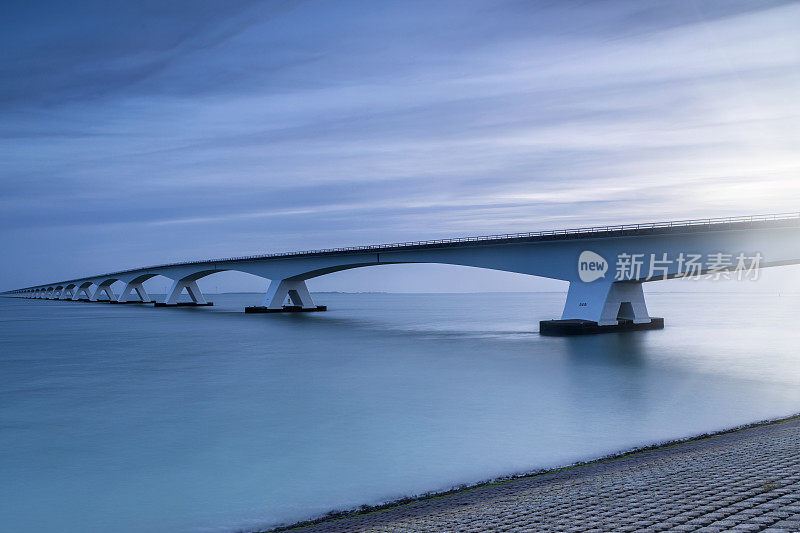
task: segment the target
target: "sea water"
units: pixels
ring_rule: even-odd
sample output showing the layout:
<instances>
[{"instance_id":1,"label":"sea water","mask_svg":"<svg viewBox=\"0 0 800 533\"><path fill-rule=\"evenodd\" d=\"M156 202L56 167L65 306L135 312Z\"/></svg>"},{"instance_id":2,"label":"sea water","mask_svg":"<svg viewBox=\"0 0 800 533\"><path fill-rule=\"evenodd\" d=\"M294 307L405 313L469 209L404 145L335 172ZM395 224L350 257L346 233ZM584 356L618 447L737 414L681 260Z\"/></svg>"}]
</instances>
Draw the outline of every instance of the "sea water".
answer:
<instances>
[{"instance_id":1,"label":"sea water","mask_svg":"<svg viewBox=\"0 0 800 533\"><path fill-rule=\"evenodd\" d=\"M635 447L800 412L800 357L796 322L800 296L768 294L647 294L651 314L666 317L665 330L565 338L539 337L538 320L556 318L566 296L556 293L512 294L316 294L316 301L329 307L326 313L280 314L243 314L242 307L260 303L258 294L210 294L214 308L176 308L0 298L0 528L4 531L227 531L266 528L364 504L372 504L516 473L568 464Z\"/></svg>"}]
</instances>

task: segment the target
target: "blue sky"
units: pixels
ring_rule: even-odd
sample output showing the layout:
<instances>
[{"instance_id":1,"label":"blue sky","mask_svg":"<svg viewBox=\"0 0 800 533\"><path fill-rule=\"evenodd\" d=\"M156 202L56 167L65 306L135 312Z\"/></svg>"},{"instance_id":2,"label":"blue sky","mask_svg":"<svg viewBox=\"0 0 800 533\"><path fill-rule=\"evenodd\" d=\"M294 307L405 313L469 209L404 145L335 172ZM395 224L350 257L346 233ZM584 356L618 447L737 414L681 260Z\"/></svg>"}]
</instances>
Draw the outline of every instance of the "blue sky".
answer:
<instances>
[{"instance_id":1,"label":"blue sky","mask_svg":"<svg viewBox=\"0 0 800 533\"><path fill-rule=\"evenodd\" d=\"M657 2L497 1L403 2L4 2L0 11L0 245L6 253L0 269L2 289L172 260L598 224L799 210L800 189L800 4L783 2L699 1ZM511 290L561 287L515 275L442 267L407 266L357 270L311 281L316 290ZM206 282L230 290L263 289L264 281L231 275Z\"/></svg>"}]
</instances>

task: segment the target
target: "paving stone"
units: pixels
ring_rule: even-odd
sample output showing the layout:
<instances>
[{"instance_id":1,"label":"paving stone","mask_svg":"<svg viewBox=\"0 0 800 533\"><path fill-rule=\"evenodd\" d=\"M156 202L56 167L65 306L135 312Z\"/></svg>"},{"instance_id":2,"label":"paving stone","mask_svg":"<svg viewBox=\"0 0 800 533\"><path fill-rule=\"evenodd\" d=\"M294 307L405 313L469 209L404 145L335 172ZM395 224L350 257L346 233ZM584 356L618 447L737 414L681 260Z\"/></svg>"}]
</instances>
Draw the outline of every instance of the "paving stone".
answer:
<instances>
[{"instance_id":1,"label":"paving stone","mask_svg":"<svg viewBox=\"0 0 800 533\"><path fill-rule=\"evenodd\" d=\"M794 419L594 463L549 474L520 478L506 483L483 486L437 498L419 501L341 520L330 520L303 527L302 532L398 532L461 531L465 533L488 531L526 532L531 531L586 532L599 531L698 531L708 533L723 531L768 531L772 533L800 531L800 432L800 419Z\"/></svg>"}]
</instances>

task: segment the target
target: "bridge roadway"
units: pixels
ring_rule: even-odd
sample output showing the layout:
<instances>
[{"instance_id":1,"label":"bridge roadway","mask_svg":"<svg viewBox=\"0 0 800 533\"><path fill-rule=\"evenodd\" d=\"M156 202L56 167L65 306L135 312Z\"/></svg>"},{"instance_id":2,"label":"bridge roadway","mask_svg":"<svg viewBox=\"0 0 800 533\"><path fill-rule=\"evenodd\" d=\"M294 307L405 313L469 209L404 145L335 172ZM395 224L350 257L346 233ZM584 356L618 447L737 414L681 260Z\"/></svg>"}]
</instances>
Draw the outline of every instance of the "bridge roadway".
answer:
<instances>
[{"instance_id":1,"label":"bridge roadway","mask_svg":"<svg viewBox=\"0 0 800 533\"><path fill-rule=\"evenodd\" d=\"M408 263L438 263L493 269L568 281L570 285L561 320L542 324L541 331L589 333L622 329L653 328L661 325L648 314L642 287L643 283L679 277L756 278L761 268L800 263L800 213L794 213L593 227L304 251L175 263L144 267L31 286L3 293L26 298L115 302L152 302L143 284L155 276L165 276L174 282L163 302L153 302L157 306L210 305L197 284L198 279L223 271L241 271L271 280L262 305L245 309L249 312L285 312L325 310L314 302L306 286L306 280L334 272L361 267ZM178 301L185 290L192 302ZM113 284L122 285L121 293L115 294Z\"/></svg>"}]
</instances>

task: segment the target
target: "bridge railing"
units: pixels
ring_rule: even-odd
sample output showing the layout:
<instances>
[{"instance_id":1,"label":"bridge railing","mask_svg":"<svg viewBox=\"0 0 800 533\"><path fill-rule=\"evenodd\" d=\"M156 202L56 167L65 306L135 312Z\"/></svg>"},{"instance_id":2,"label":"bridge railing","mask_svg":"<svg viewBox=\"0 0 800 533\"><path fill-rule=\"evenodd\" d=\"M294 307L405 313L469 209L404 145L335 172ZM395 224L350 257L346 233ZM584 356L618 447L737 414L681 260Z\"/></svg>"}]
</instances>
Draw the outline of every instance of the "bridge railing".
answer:
<instances>
[{"instance_id":1,"label":"bridge railing","mask_svg":"<svg viewBox=\"0 0 800 533\"><path fill-rule=\"evenodd\" d=\"M690 219L632 224L581 227L517 233L513 233L414 241L332 248L272 253L233 257L215 261L232 261L303 255L357 251L363 251L443 244L503 240L549 236L594 233L604 233L620 231L667 228L724 224L800 219L800 212L789 213L696 219ZM200 260L174 264L189 264L209 262L208 260Z\"/></svg>"}]
</instances>

